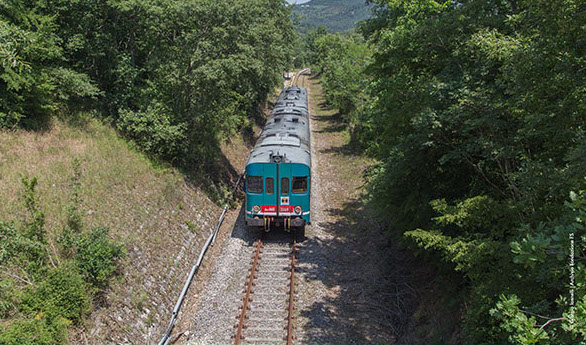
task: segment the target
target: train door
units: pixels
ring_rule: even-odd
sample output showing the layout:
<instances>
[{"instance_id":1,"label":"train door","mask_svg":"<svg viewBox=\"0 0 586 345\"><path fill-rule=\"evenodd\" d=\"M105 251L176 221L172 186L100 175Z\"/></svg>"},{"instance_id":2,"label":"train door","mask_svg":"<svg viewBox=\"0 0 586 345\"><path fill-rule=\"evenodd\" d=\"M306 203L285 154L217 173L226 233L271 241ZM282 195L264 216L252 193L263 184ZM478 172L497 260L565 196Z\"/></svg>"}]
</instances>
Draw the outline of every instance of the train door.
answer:
<instances>
[{"instance_id":1,"label":"train door","mask_svg":"<svg viewBox=\"0 0 586 345\"><path fill-rule=\"evenodd\" d=\"M280 163L278 166L278 177L279 175L278 192L279 196L278 200L279 216L287 216L291 214L290 193L290 186L291 168L291 164L284 163Z\"/></svg>"},{"instance_id":2,"label":"train door","mask_svg":"<svg viewBox=\"0 0 586 345\"><path fill-rule=\"evenodd\" d=\"M277 215L278 199L278 193L276 189L277 179L277 164L263 164L264 166L263 172L265 189L264 190L262 206L262 212L269 215Z\"/></svg>"}]
</instances>

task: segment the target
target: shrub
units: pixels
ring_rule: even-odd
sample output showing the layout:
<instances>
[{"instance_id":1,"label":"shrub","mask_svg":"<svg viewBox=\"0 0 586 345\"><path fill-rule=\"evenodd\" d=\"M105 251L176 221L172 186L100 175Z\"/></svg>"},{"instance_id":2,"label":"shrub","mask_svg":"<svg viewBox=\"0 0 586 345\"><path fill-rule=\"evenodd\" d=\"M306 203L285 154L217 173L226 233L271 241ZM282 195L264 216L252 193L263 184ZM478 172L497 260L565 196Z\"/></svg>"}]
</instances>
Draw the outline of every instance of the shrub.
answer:
<instances>
[{"instance_id":1,"label":"shrub","mask_svg":"<svg viewBox=\"0 0 586 345\"><path fill-rule=\"evenodd\" d=\"M146 111L133 112L129 110L124 110L120 111L118 125L118 129L124 132L127 137L135 142L139 147L148 152L163 157L171 157L178 153L185 138L185 126L173 124L170 115L160 106L149 107Z\"/></svg>"},{"instance_id":2,"label":"shrub","mask_svg":"<svg viewBox=\"0 0 586 345\"><path fill-rule=\"evenodd\" d=\"M79 238L76 244L77 250L76 261L79 268L85 277L86 281L98 288L102 289L106 287L110 278L114 273L117 267L117 260L125 255L125 251L123 246L108 238L108 228L104 227L97 227L90 232L83 233Z\"/></svg>"},{"instance_id":3,"label":"shrub","mask_svg":"<svg viewBox=\"0 0 586 345\"><path fill-rule=\"evenodd\" d=\"M38 181L36 177L29 179L23 176L22 181L24 188L22 199L25 207L29 215L29 219L25 220L23 234L29 239L43 243L46 243L44 224L45 224L45 216L40 207L40 201L36 192L36 188Z\"/></svg>"},{"instance_id":4,"label":"shrub","mask_svg":"<svg viewBox=\"0 0 586 345\"><path fill-rule=\"evenodd\" d=\"M20 290L16 289L13 278L8 278L0 280L0 318L6 318L10 316L17 308L17 306L20 301Z\"/></svg>"},{"instance_id":5,"label":"shrub","mask_svg":"<svg viewBox=\"0 0 586 345\"><path fill-rule=\"evenodd\" d=\"M40 283L38 287L28 289L23 296L21 309L27 313L34 313L41 312L50 319L55 320L61 318L65 318L75 323L79 324L85 314L90 311L90 299L87 290L87 285L77 267L73 263L67 262L57 268L50 270L46 279Z\"/></svg>"},{"instance_id":6,"label":"shrub","mask_svg":"<svg viewBox=\"0 0 586 345\"><path fill-rule=\"evenodd\" d=\"M34 274L42 274L47 258L47 253L44 244L38 241L33 240L25 236L15 228L13 224L0 221L0 264L7 264L11 262L16 264L29 273Z\"/></svg>"},{"instance_id":7,"label":"shrub","mask_svg":"<svg viewBox=\"0 0 586 345\"><path fill-rule=\"evenodd\" d=\"M66 326L69 322L65 319L49 320L40 312L34 319L19 319L6 327L0 328L0 344L12 345L31 344L63 344L67 342L67 334Z\"/></svg>"}]
</instances>

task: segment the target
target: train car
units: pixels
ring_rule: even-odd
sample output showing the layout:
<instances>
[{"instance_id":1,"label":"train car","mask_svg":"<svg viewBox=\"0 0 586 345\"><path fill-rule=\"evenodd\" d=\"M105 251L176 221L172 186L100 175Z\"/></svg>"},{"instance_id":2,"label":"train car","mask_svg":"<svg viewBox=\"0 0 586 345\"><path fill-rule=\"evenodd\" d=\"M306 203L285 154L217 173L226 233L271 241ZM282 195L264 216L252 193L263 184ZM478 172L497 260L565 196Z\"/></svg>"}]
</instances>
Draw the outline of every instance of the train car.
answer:
<instances>
[{"instance_id":1,"label":"train car","mask_svg":"<svg viewBox=\"0 0 586 345\"><path fill-rule=\"evenodd\" d=\"M291 107L305 110L306 113L308 110L307 93L305 88L301 88L297 86L292 86L287 88L280 94L278 99L274 107L275 110L287 107L291 108Z\"/></svg>"},{"instance_id":2,"label":"train car","mask_svg":"<svg viewBox=\"0 0 586 345\"><path fill-rule=\"evenodd\" d=\"M294 86L285 89L281 94L269 119L248 159L245 172L246 210L246 222L248 226L261 227L267 232L274 227L282 227L286 230L294 229L303 235L305 226L311 222L310 212L311 158L309 120L306 89Z\"/></svg>"}]
</instances>

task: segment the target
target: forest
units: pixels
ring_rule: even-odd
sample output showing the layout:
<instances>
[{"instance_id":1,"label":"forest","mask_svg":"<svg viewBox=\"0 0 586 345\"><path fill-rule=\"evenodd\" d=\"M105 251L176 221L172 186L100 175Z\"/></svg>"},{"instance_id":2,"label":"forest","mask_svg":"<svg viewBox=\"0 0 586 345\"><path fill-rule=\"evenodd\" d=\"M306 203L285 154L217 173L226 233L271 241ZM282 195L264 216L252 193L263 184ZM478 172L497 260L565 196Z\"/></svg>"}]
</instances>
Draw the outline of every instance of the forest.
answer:
<instances>
[{"instance_id":1,"label":"forest","mask_svg":"<svg viewBox=\"0 0 586 345\"><path fill-rule=\"evenodd\" d=\"M586 341L586 84L586 2L574 0L551 1L537 0L509 1L373 0L374 16L357 26L354 32L333 35L323 28L309 32L304 44L304 59L319 73L331 106L338 107L351 132L354 144L379 162L368 174L364 198L377 210L388 236L434 264L445 280L441 284L454 286L459 293L451 297L463 315L462 332L467 343L577 343Z\"/></svg>"},{"instance_id":2,"label":"forest","mask_svg":"<svg viewBox=\"0 0 586 345\"><path fill-rule=\"evenodd\" d=\"M206 163L205 159L212 159L217 141L245 125L248 117L265 99L276 83L289 57L286 43L293 34L289 8L279 1L271 0L237 1L189 1L157 0L147 1L125 0L107 2L92 0L66 1L27 1L7 0L0 5L0 128L40 128L48 116L56 112L71 117L79 110L92 111L97 116L109 119L124 135L150 154L188 166Z\"/></svg>"}]
</instances>

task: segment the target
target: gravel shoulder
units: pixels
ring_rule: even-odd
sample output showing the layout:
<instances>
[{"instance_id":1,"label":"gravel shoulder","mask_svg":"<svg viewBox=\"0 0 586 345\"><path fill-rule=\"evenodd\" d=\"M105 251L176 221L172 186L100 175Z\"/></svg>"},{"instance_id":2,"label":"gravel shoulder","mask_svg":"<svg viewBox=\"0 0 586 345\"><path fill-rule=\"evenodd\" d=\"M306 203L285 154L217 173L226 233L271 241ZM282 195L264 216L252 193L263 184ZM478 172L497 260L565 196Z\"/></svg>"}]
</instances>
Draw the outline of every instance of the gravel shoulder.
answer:
<instances>
[{"instance_id":1,"label":"gravel shoulder","mask_svg":"<svg viewBox=\"0 0 586 345\"><path fill-rule=\"evenodd\" d=\"M388 282L382 258L390 249L386 239L381 236L379 226L369 219L369 213L359 200L364 181L362 177L365 170L374 163L354 151L349 143L349 135L336 111L327 108L319 80L309 79L305 82L310 90L310 111L312 115L313 191L313 223L308 238L299 249L299 269L300 273L297 322L298 342L303 343L336 344L345 343L391 343L395 341L394 322L381 298Z\"/></svg>"},{"instance_id":2,"label":"gravel shoulder","mask_svg":"<svg viewBox=\"0 0 586 345\"><path fill-rule=\"evenodd\" d=\"M380 233L380 228L368 217L368 212L358 200L363 182L363 173L373 162L353 152L348 144L349 136L335 111L327 109L319 81L307 77L304 82L310 93L310 112L312 116L312 214L313 224L306 229L306 239L300 245L298 253L298 271L296 283L295 342L300 343L337 344L342 343L394 343L401 331L402 324L400 320L404 306L388 307L393 298L401 304L399 296L388 292L390 284L399 285L395 272L383 263L393 250L389 243ZM221 230L220 240L208 258L190 291L174 333L189 331L178 341L193 344L231 344L246 277L257 234L249 231L244 224L242 206L230 213Z\"/></svg>"}]
</instances>

